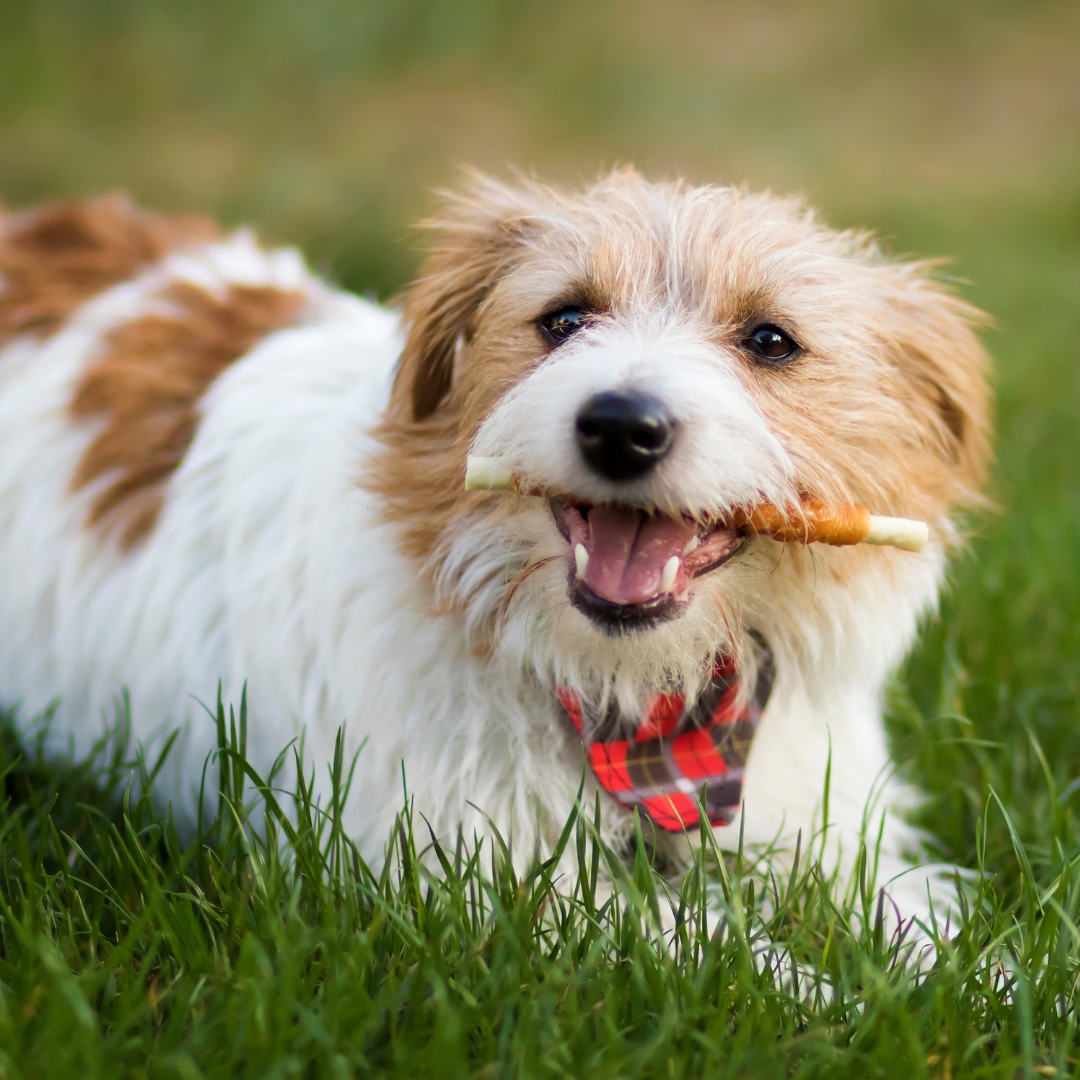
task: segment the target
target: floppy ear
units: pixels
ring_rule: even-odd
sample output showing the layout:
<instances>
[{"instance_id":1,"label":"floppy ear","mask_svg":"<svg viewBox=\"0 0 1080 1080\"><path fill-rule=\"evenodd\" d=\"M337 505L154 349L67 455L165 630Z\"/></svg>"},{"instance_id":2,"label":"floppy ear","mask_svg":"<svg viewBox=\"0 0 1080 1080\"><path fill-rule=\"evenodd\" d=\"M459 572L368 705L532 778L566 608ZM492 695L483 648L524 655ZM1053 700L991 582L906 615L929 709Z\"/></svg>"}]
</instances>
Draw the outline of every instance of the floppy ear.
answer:
<instances>
[{"instance_id":1,"label":"floppy ear","mask_svg":"<svg viewBox=\"0 0 1080 1080\"><path fill-rule=\"evenodd\" d=\"M894 318L891 347L895 364L913 390L911 404L929 437L929 449L949 475L952 498L959 504L975 505L984 501L980 493L991 459L990 435L991 405L988 381L990 361L974 329L989 322L983 313L948 292L943 286L925 276L927 266L902 266L898 286L891 299Z\"/></svg>"},{"instance_id":2,"label":"floppy ear","mask_svg":"<svg viewBox=\"0 0 1080 1080\"><path fill-rule=\"evenodd\" d=\"M491 179L476 175L470 188L461 196L450 196L445 214L425 223L438 237L421 269L420 275L405 297L404 318L407 334L394 385L392 408L398 416L420 422L435 413L451 389L458 341L470 342L478 310L503 273L521 240L524 208L521 194Z\"/></svg>"}]
</instances>

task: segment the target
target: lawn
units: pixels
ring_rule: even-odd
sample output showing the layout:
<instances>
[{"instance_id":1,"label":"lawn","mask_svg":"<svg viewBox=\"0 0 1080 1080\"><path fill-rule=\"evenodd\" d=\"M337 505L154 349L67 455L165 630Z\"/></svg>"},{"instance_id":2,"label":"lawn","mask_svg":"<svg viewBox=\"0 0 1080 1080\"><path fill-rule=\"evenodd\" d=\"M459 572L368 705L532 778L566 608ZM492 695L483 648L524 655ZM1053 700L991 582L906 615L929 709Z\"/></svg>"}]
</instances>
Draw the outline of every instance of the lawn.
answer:
<instances>
[{"instance_id":1,"label":"lawn","mask_svg":"<svg viewBox=\"0 0 1080 1080\"><path fill-rule=\"evenodd\" d=\"M554 893L544 867L517 881L494 852L460 844L434 873L415 857L429 843L423 822L403 816L386 870L363 867L335 825L335 805L313 807L304 792L273 794L243 768L241 718L221 709L221 752L206 771L221 812L195 836L179 836L151 798L153 768L116 737L89 763L47 764L6 718L1 744L6 798L0 813L0 1077L481 1076L1080 1077L1075 997L1080 970L1080 17L1075 2L984 0L886 0L754 3L532 0L230 0L0 0L0 195L13 205L121 186L161 208L197 207L299 245L348 287L385 296L407 281L417 262L409 226L462 161L505 173L508 162L567 180L624 159L651 171L806 191L836 225L873 227L895 252L948 257L959 291L992 314L998 409L997 511L972 522L972 549L953 563L949 595L893 689L890 721L897 757L929 795L922 817L946 859L977 870L966 913L941 934L937 962L915 971L877 929L873 895L839 896L817 873L811 848L790 880L764 881L745 858L719 862L707 847L678 895L639 857L616 904L598 908L590 888L610 858L592 842L591 806L566 829L584 881L572 897ZM726 916L722 933L704 933L695 914L704 887ZM674 945L659 944L655 912L670 901L681 915ZM248 829L245 805L265 812L266 829Z\"/></svg>"}]
</instances>

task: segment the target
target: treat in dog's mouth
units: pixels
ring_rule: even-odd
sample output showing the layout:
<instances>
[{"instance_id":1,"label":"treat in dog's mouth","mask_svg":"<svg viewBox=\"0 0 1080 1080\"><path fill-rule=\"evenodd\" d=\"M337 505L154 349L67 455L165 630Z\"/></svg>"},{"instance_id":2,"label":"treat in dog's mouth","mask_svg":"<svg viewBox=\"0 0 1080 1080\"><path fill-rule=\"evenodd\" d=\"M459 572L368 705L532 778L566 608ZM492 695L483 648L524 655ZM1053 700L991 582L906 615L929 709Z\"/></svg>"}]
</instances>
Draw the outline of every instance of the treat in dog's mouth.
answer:
<instances>
[{"instance_id":1,"label":"treat in dog's mouth","mask_svg":"<svg viewBox=\"0 0 1080 1080\"><path fill-rule=\"evenodd\" d=\"M570 602L600 625L613 632L649 626L680 615L690 599L690 581L724 563L733 556L746 538L717 520L703 524L687 518L673 518L630 507L587 504L556 498L549 503L557 526L570 545Z\"/></svg>"}]
</instances>

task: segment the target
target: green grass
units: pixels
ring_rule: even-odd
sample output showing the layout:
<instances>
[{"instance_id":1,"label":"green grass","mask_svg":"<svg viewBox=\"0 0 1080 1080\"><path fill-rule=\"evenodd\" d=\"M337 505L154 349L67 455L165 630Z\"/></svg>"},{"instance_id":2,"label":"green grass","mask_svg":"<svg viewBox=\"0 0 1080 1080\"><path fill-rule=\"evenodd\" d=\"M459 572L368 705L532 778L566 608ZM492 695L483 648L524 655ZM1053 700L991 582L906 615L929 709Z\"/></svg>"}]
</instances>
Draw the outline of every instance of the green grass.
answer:
<instances>
[{"instance_id":1,"label":"green grass","mask_svg":"<svg viewBox=\"0 0 1080 1080\"><path fill-rule=\"evenodd\" d=\"M395 1076L673 1076L986 1077L1080 1076L1074 1017L1080 941L1080 437L1080 10L1072 0L543 0L0 0L0 195L13 204L124 186L155 207L204 209L299 244L349 287L388 295L415 270L409 227L461 161L503 172L508 162L567 180L627 158L653 171L806 191L835 224L875 227L894 251L950 256L963 294L993 314L999 437L993 492L1002 509L978 522L971 552L955 562L950 593L892 692L891 727L896 755L929 796L922 817L946 859L977 870L975 894L933 968L914 972L875 931L874 896L835 897L806 852L794 881L770 882L748 864L704 852L684 888L689 902L709 883L727 929L713 938L684 921L675 948L658 947L652 911L670 887L638 859L616 905L598 911L587 886L608 863L585 820L571 821L567 841L585 867L575 896L553 895L544 868L518 882L493 851L452 851L437 874L415 857L429 843L422 821L401 821L386 870L364 869L336 827L334 805L317 810L302 792L265 812L269 835L247 829L244 807L263 802L252 777L240 795L237 733L208 768L212 787L224 762L223 813L196 836L178 836L163 808L124 788L134 752L114 741L89 762L56 764L4 727L0 926L0 1077ZM834 988L829 996L763 968L759 957L776 941Z\"/></svg>"},{"instance_id":2,"label":"green grass","mask_svg":"<svg viewBox=\"0 0 1080 1080\"><path fill-rule=\"evenodd\" d=\"M0 1066L7 1077L518 1076L799 1077L1076 1075L1074 997L1080 940L1080 863L1071 816L1059 814L1050 829L1057 854L1036 861L1014 836L1010 854L1022 870L1005 889L995 887L982 864L964 915L937 939L937 960L919 971L882 925L880 901L865 876L847 897L820 876L811 845L786 881L765 876L741 856L722 860L704 835L690 873L675 883L652 870L641 846L631 867L600 845L588 812L570 819L554 859L517 878L501 850L465 842L443 851L403 807L381 870L366 867L340 826L350 763L335 758L331 798L316 806L305 784L288 796L257 776L242 758L247 715L227 716L218 704L219 750L208 766L219 812L186 840L147 794L154 772L116 737L86 762L58 768L4 737L0 918ZM1013 823L996 799L976 827L980 852ZM564 848L576 853L579 882L561 892L551 870ZM616 899L597 900L605 873L620 883ZM674 912L674 934L666 943L660 929L663 911Z\"/></svg>"}]
</instances>

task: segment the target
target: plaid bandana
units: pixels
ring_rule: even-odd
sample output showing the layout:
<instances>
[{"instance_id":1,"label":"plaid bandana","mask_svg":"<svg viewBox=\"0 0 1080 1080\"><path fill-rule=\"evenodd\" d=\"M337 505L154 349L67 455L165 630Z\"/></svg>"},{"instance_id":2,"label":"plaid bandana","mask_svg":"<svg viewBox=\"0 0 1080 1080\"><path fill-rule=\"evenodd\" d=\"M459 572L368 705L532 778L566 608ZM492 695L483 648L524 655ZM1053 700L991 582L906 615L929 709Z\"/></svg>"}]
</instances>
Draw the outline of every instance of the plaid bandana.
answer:
<instances>
[{"instance_id":1,"label":"plaid bandana","mask_svg":"<svg viewBox=\"0 0 1080 1080\"><path fill-rule=\"evenodd\" d=\"M660 828L674 833L698 827L700 794L703 787L708 820L713 825L728 825L740 807L745 763L753 737L772 688L775 671L770 650L763 650L754 694L745 705L738 705L739 677L731 659L718 656L708 685L688 708L682 694L653 694L646 699L645 713L631 739L626 737L628 727L613 701L603 717L592 712L572 690L556 688L558 698L582 739L586 755L600 785L628 811L635 806Z\"/></svg>"}]
</instances>

